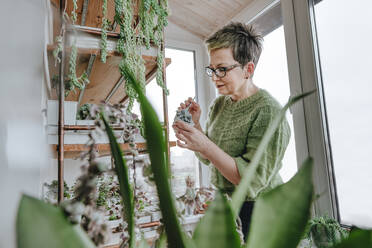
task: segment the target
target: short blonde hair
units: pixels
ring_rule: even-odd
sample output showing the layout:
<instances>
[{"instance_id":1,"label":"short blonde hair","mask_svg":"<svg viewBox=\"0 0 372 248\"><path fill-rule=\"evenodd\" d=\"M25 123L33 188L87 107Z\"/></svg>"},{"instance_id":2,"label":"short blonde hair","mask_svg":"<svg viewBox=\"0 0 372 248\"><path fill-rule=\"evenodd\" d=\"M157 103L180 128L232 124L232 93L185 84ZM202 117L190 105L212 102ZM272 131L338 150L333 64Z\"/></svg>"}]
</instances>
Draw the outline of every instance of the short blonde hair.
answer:
<instances>
[{"instance_id":1,"label":"short blonde hair","mask_svg":"<svg viewBox=\"0 0 372 248\"><path fill-rule=\"evenodd\" d=\"M254 26L241 23L237 22L232 22L221 29L208 38L205 42L207 46L209 51L222 48L232 48L233 58L243 66L249 62L253 62L256 67L257 64L262 51L262 47L263 39L262 35L258 32Z\"/></svg>"}]
</instances>

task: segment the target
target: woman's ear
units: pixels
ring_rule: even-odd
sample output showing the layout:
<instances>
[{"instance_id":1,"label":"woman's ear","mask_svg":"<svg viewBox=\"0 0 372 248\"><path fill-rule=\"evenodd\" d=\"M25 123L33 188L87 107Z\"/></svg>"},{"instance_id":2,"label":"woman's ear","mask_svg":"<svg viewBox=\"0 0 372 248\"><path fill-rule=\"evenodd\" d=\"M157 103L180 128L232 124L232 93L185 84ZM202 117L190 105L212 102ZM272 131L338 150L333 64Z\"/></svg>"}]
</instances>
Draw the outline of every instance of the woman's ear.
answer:
<instances>
[{"instance_id":1,"label":"woman's ear","mask_svg":"<svg viewBox=\"0 0 372 248\"><path fill-rule=\"evenodd\" d=\"M253 74L255 69L255 66L253 62L248 62L244 67L245 77L246 79L250 78Z\"/></svg>"}]
</instances>

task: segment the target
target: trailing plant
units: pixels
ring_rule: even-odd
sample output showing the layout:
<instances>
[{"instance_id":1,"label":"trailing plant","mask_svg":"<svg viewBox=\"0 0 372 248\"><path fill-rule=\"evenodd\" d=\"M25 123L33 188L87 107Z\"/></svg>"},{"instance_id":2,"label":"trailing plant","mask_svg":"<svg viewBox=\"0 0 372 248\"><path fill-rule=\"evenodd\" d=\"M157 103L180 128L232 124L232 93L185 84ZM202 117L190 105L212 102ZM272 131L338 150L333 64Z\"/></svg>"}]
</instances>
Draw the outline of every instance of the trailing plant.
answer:
<instances>
[{"instance_id":1,"label":"trailing plant","mask_svg":"<svg viewBox=\"0 0 372 248\"><path fill-rule=\"evenodd\" d=\"M55 49L53 51L53 56L55 60L55 66L56 64L61 62L61 59L59 57L60 52L62 52L63 48L63 39L61 35L58 35L55 40L56 44Z\"/></svg>"},{"instance_id":2,"label":"trailing plant","mask_svg":"<svg viewBox=\"0 0 372 248\"><path fill-rule=\"evenodd\" d=\"M78 78L76 74L76 68L77 52L77 48L75 44L73 44L71 48L71 52L69 60L69 71L67 76L67 80L65 83L65 96L68 96L71 91L75 91L75 87L76 87L81 90L85 87L85 85L89 83L89 81L88 76L86 72L83 72L81 76Z\"/></svg>"},{"instance_id":3,"label":"trailing plant","mask_svg":"<svg viewBox=\"0 0 372 248\"><path fill-rule=\"evenodd\" d=\"M166 94L170 94L168 90L165 86L163 80L164 59L164 55L160 47L163 46L163 34L164 28L168 23L167 19L169 12L168 4L167 0L140 0L139 16L139 20L141 29L139 33L141 34L141 40L144 40L145 45L148 49L150 46L150 42L153 41L158 48L157 53L157 69L158 67L156 78L157 84L162 87Z\"/></svg>"},{"instance_id":4,"label":"trailing plant","mask_svg":"<svg viewBox=\"0 0 372 248\"><path fill-rule=\"evenodd\" d=\"M73 9L71 13L71 16L72 24L75 24L77 20L77 16L76 11L78 7L77 4L77 0L73 0L72 3L73 1Z\"/></svg>"},{"instance_id":5,"label":"trailing plant","mask_svg":"<svg viewBox=\"0 0 372 248\"><path fill-rule=\"evenodd\" d=\"M312 219L308 222L307 229L305 233L306 237L309 241L311 246L313 241L318 248L327 248L332 247L348 237L348 231L341 227L339 223L331 217L327 216L322 216L320 217L316 217Z\"/></svg>"},{"instance_id":6,"label":"trailing plant","mask_svg":"<svg viewBox=\"0 0 372 248\"><path fill-rule=\"evenodd\" d=\"M110 23L108 19L107 18L107 0L103 0L102 9L103 18L102 20L101 43L100 41L101 54L101 61L104 63L106 63L107 51L107 33L109 26L110 28Z\"/></svg>"},{"instance_id":7,"label":"trailing plant","mask_svg":"<svg viewBox=\"0 0 372 248\"><path fill-rule=\"evenodd\" d=\"M140 83L140 86L143 91L145 90L145 70L144 61L142 57L141 48L144 44L148 49L150 46L150 42L153 41L158 47L157 68L157 82L164 90L168 95L168 91L165 87L163 81L163 68L164 56L160 49L163 41L163 32L164 28L167 24L168 8L166 0L159 1L155 0L141 0L139 6L139 13L138 17L139 24L134 27L133 4L133 0L115 0L115 21L120 25L120 37L117 44L117 50L123 55L123 60L119 66L121 72L124 66L129 67L134 74L136 78ZM130 84L125 84L125 90L129 100L129 105L128 110L130 113L135 99L138 99L138 94Z\"/></svg>"}]
</instances>

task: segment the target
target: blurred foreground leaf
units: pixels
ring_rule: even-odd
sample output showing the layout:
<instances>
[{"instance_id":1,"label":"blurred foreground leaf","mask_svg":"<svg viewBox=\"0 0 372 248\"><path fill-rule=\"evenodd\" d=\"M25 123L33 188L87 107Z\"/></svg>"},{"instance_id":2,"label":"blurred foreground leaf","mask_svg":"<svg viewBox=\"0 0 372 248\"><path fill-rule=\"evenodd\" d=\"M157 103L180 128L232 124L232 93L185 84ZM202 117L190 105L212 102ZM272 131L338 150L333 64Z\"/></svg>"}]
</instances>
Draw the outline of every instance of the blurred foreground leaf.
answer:
<instances>
[{"instance_id":1,"label":"blurred foreground leaf","mask_svg":"<svg viewBox=\"0 0 372 248\"><path fill-rule=\"evenodd\" d=\"M208 248L227 248L225 247L233 248L240 247L240 239L239 235L236 230L236 224L234 216L230 204L227 200L225 196L223 196L221 192L217 192L215 199L209 207L205 215L198 224L196 228L194 233L193 238L197 247Z\"/></svg>"},{"instance_id":2,"label":"blurred foreground leaf","mask_svg":"<svg viewBox=\"0 0 372 248\"><path fill-rule=\"evenodd\" d=\"M296 248L302 237L308 220L310 216L310 210L313 194L312 176L313 160L309 157L303 164L301 168L295 176L289 181L260 196L255 204L252 217L252 221L246 247L251 248L261 247L268 248Z\"/></svg>"},{"instance_id":3,"label":"blurred foreground leaf","mask_svg":"<svg viewBox=\"0 0 372 248\"><path fill-rule=\"evenodd\" d=\"M74 248L86 248L95 247L95 246L85 232L84 232L79 225L72 225L66 218L60 208L46 203L38 199L25 195L23 195L21 199L18 211L16 226L17 244L17 248L40 248L44 247L63 248L69 247Z\"/></svg>"},{"instance_id":4,"label":"blurred foreground leaf","mask_svg":"<svg viewBox=\"0 0 372 248\"><path fill-rule=\"evenodd\" d=\"M115 170L118 177L120 188L120 193L123 200L123 207L125 220L128 224L129 242L129 247L131 248L135 247L136 237L135 239L134 222L134 207L133 192L130 184L128 172L128 168L125 163L121 149L117 142L112 130L107 121L103 113L101 113L101 119L103 120L110 143L111 153L114 159L115 166Z\"/></svg>"}]
</instances>

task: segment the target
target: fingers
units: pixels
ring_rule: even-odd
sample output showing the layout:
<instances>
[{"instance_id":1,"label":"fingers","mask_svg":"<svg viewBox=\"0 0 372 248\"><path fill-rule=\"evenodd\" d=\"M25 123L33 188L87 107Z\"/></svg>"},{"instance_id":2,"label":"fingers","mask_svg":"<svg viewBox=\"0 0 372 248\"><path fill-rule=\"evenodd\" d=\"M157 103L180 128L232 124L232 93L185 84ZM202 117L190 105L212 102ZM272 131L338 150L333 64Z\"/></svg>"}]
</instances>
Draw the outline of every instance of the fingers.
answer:
<instances>
[{"instance_id":1,"label":"fingers","mask_svg":"<svg viewBox=\"0 0 372 248\"><path fill-rule=\"evenodd\" d=\"M193 132L195 128L188 124L183 122L184 121L178 121L174 122L173 126L178 129L178 132L183 131L189 132Z\"/></svg>"},{"instance_id":2,"label":"fingers","mask_svg":"<svg viewBox=\"0 0 372 248\"><path fill-rule=\"evenodd\" d=\"M179 105L178 110L184 109L191 104L196 103L193 99L194 98L189 97L189 98L184 101L185 102L180 103L180 107Z\"/></svg>"},{"instance_id":3,"label":"fingers","mask_svg":"<svg viewBox=\"0 0 372 248\"><path fill-rule=\"evenodd\" d=\"M183 143L179 140L176 141L177 145L178 146L182 148L188 148L186 144Z\"/></svg>"},{"instance_id":4,"label":"fingers","mask_svg":"<svg viewBox=\"0 0 372 248\"><path fill-rule=\"evenodd\" d=\"M182 141L186 144L188 140L187 139L182 133L176 133L175 135L177 138L178 139Z\"/></svg>"}]
</instances>

